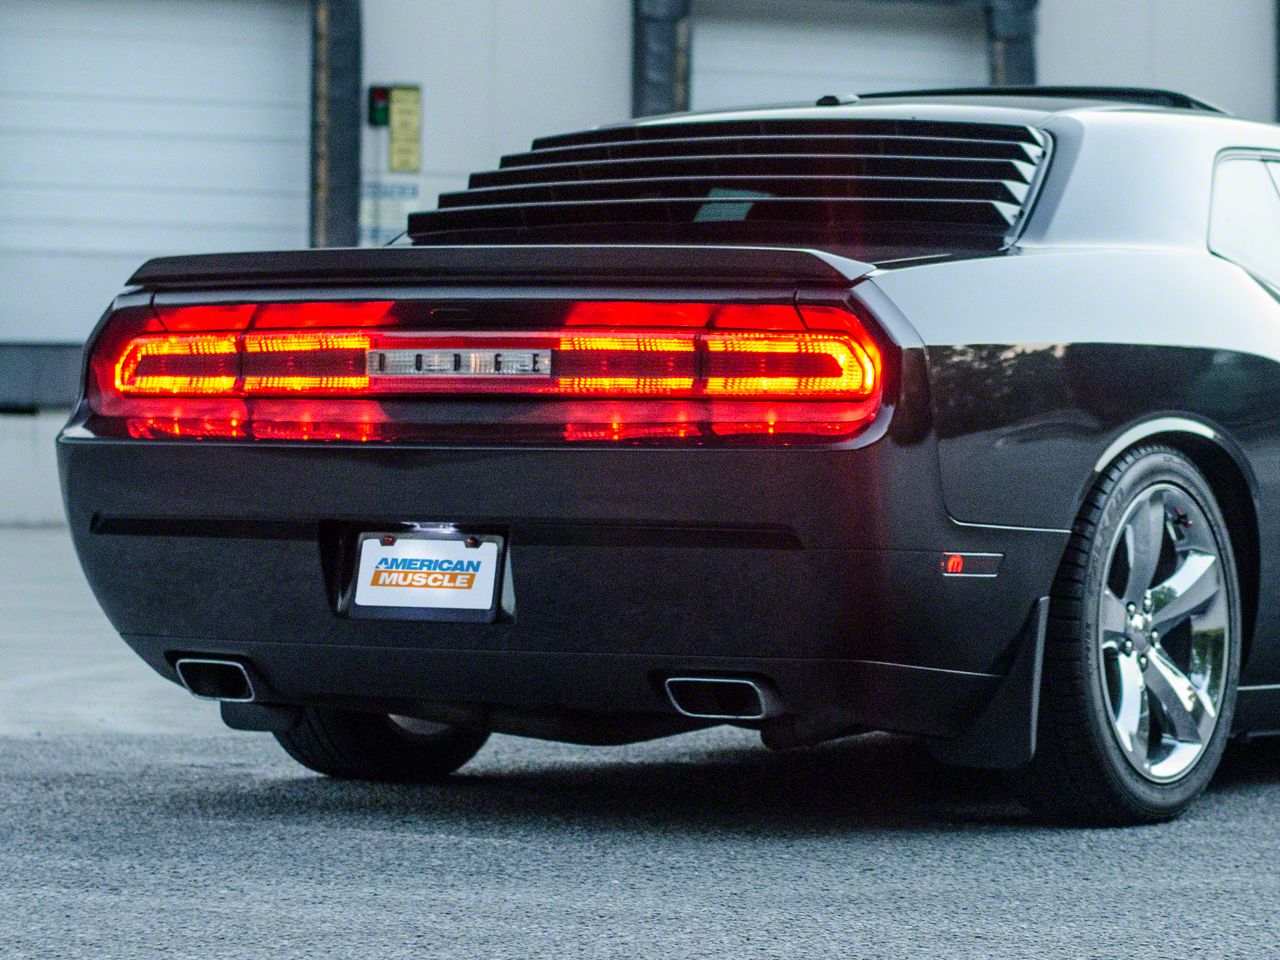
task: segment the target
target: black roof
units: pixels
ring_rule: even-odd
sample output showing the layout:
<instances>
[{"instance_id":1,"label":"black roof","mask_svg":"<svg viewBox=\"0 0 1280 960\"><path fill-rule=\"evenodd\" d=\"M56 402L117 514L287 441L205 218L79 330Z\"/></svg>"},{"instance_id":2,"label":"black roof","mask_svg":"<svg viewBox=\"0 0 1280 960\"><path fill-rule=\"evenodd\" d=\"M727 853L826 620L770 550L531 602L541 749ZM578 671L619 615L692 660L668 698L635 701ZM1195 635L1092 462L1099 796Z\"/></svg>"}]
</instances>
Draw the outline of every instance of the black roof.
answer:
<instances>
[{"instance_id":1,"label":"black roof","mask_svg":"<svg viewBox=\"0 0 1280 960\"><path fill-rule=\"evenodd\" d=\"M1221 114L1226 112L1211 104L1179 92L1156 88L1110 86L1007 86L1003 87L971 87L879 92L856 95L858 99L824 98L819 104L843 101L845 103L865 100L963 98L997 98L1010 101L1009 106L1023 105L1016 101L1062 100L1062 109L1100 103L1117 103L1169 109L1180 109ZM1040 103L1025 103L1034 108L1041 107Z\"/></svg>"}]
</instances>

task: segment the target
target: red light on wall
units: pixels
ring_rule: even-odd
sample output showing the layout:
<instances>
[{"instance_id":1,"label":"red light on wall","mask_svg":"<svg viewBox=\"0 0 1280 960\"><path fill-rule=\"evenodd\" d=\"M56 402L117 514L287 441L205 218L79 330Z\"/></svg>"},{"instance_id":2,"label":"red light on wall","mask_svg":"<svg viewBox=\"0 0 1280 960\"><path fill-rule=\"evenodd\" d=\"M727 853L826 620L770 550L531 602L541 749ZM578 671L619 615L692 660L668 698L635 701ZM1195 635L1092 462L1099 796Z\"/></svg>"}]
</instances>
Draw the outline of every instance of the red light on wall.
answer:
<instances>
[{"instance_id":1,"label":"red light on wall","mask_svg":"<svg viewBox=\"0 0 1280 960\"><path fill-rule=\"evenodd\" d=\"M367 123L372 127L385 127L389 125L390 105L390 86L369 86L368 91L367 114Z\"/></svg>"}]
</instances>

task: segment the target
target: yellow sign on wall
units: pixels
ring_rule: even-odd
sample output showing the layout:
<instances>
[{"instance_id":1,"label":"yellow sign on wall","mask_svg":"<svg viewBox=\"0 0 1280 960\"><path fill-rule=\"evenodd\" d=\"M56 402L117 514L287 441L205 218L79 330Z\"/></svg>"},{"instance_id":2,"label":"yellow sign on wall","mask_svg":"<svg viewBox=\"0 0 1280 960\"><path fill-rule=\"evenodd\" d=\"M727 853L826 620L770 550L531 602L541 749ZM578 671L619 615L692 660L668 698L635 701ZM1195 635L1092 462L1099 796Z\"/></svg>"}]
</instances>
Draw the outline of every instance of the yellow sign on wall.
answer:
<instances>
[{"instance_id":1,"label":"yellow sign on wall","mask_svg":"<svg viewBox=\"0 0 1280 960\"><path fill-rule=\"evenodd\" d=\"M421 89L417 86L395 86L390 89L389 102L389 135L388 168L393 173L419 173L421 168L422 134Z\"/></svg>"}]
</instances>

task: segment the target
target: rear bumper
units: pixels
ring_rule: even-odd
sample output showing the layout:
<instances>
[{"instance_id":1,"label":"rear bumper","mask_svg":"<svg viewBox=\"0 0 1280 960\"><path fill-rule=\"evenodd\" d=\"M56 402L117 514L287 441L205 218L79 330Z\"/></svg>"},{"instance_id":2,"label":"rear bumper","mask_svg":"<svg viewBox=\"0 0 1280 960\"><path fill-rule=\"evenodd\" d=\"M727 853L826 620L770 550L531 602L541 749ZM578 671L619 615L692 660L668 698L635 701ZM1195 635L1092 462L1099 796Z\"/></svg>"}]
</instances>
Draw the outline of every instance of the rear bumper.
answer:
<instances>
[{"instance_id":1,"label":"rear bumper","mask_svg":"<svg viewBox=\"0 0 1280 960\"><path fill-rule=\"evenodd\" d=\"M214 653L249 660L277 703L473 703L614 713L672 713L661 680L675 673L759 676L775 686L788 713L804 714L839 708L864 726L945 737L960 735L994 696L1023 644L1028 613L1048 588L1065 542L1065 533L957 525L947 516L939 493L936 456L930 438L902 442L886 429L846 446L817 449L500 449L127 441L84 437L72 426L59 441L59 458L72 532L89 582L112 622L139 654L170 680L176 653ZM512 596L497 624L350 619L339 611L357 533L407 522L455 523L462 529L502 534L507 544ZM943 578L939 564L944 551L1004 553L998 578Z\"/></svg>"},{"instance_id":2,"label":"rear bumper","mask_svg":"<svg viewBox=\"0 0 1280 960\"><path fill-rule=\"evenodd\" d=\"M774 690L785 713L808 717L835 712L850 727L885 729L942 738L957 737L970 726L1000 687L1003 677L855 660L707 657L680 655L446 650L418 647L359 648L342 645L306 645L202 641L198 651L240 660L251 667L259 700L269 703L337 705L413 715L425 705L488 705L551 714L564 710L601 715L672 715L676 713L662 687L666 677L680 675L730 676L758 679ZM177 681L172 664L177 653L188 652L190 643L182 638L125 635L128 644L162 675Z\"/></svg>"}]
</instances>

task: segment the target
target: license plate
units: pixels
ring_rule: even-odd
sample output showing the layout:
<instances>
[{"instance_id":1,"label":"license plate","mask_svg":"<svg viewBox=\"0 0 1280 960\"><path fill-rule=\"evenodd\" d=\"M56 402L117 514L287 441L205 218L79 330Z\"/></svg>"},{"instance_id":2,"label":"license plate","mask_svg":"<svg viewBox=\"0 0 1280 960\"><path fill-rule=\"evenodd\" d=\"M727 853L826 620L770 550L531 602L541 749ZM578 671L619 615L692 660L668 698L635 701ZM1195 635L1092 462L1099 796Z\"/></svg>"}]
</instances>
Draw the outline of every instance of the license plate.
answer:
<instances>
[{"instance_id":1,"label":"license plate","mask_svg":"<svg viewBox=\"0 0 1280 960\"><path fill-rule=\"evenodd\" d=\"M448 620L492 620L496 617L501 576L502 538L495 536L433 531L389 534L367 533L360 536L355 589L351 611L356 616Z\"/></svg>"}]
</instances>

